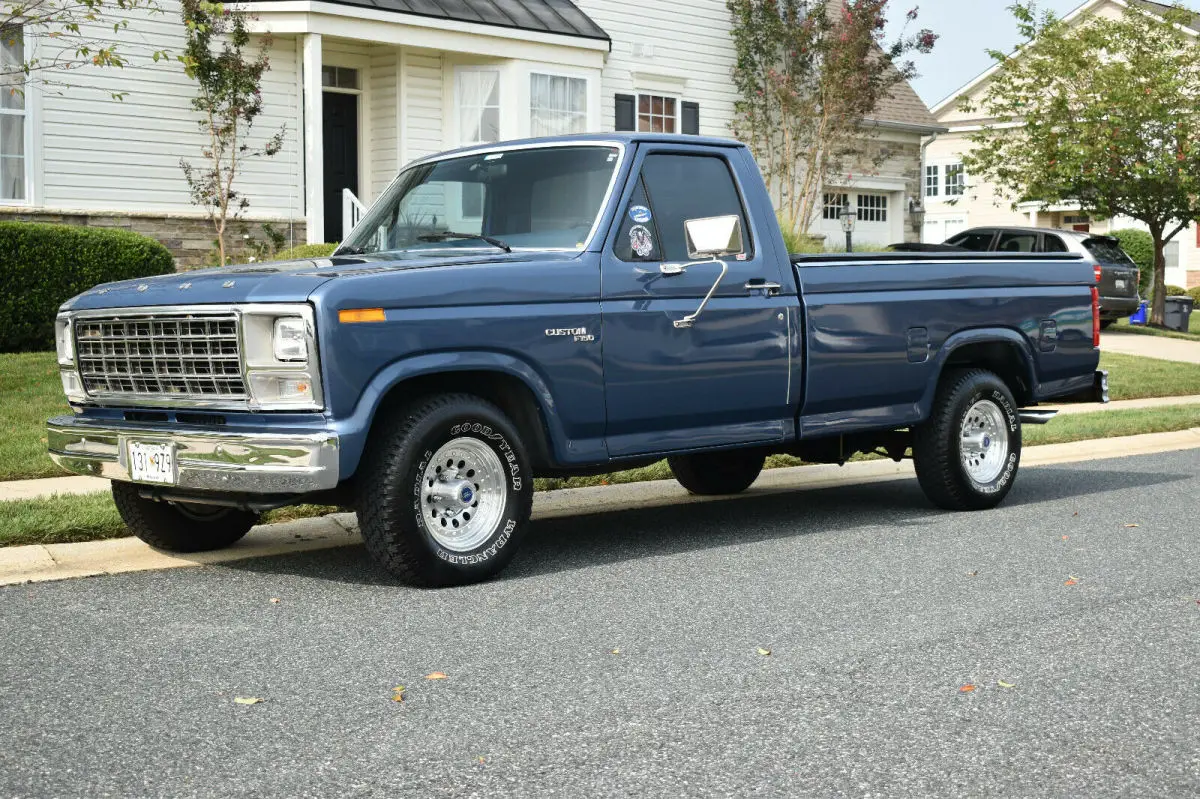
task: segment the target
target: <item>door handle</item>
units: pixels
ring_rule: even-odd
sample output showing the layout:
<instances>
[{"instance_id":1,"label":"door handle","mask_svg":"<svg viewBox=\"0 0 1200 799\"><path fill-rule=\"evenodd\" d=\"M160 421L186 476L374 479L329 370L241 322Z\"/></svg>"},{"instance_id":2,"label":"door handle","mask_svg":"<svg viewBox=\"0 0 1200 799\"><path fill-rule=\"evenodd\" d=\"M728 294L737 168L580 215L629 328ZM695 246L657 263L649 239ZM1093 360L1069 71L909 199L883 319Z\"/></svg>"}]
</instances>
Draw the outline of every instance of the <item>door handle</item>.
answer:
<instances>
[{"instance_id":1,"label":"door handle","mask_svg":"<svg viewBox=\"0 0 1200 799\"><path fill-rule=\"evenodd\" d=\"M744 287L748 292L763 291L767 297L778 296L782 289L781 284L755 278L747 282Z\"/></svg>"}]
</instances>

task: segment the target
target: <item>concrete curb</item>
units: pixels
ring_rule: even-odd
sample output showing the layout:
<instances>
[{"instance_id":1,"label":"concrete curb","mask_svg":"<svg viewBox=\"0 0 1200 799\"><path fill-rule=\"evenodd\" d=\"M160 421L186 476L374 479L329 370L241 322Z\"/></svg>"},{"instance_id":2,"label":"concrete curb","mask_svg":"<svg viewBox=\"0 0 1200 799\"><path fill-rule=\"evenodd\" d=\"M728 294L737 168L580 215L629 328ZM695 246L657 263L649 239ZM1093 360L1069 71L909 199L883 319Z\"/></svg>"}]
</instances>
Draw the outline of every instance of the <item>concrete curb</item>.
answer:
<instances>
[{"instance_id":1,"label":"concrete curb","mask_svg":"<svg viewBox=\"0 0 1200 799\"><path fill-rule=\"evenodd\" d=\"M157 552L134 537L72 544L30 545L0 549L0 586L129 572L205 565L358 544L361 540L355 514L335 514L324 517L262 526L233 547L215 552L181 555ZM535 495L533 518L544 519L601 513L619 510L725 500L729 497L693 497L672 480L637 483L542 492ZM914 477L913 463L876 460L837 466L806 466L766 471L750 490L739 496L749 499L778 493L872 483ZM1184 431L1031 447L1022 452L1022 466L1039 466L1152 454L1200 447L1200 427Z\"/></svg>"},{"instance_id":2,"label":"concrete curb","mask_svg":"<svg viewBox=\"0 0 1200 799\"><path fill-rule=\"evenodd\" d=\"M47 499L57 495L77 495L109 492L110 482L105 479L82 476L10 481L0 481L0 501L35 499ZM1108 411L1143 409L1162 407L1200 405L1200 395L1118 401L1102 405L1090 403L1067 405L1057 409L1061 415L1070 415ZM1054 405L1046 405L1049 410Z\"/></svg>"}]
</instances>

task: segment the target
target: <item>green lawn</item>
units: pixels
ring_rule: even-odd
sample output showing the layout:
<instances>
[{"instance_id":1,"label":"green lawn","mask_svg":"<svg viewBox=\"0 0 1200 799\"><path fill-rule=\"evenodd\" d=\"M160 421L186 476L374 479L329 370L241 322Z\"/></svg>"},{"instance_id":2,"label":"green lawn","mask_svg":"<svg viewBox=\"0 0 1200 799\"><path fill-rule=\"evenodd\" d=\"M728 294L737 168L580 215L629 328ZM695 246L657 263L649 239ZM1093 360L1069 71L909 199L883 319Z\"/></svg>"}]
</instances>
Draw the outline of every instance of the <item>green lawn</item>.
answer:
<instances>
[{"instance_id":1,"label":"green lawn","mask_svg":"<svg viewBox=\"0 0 1200 799\"><path fill-rule=\"evenodd\" d=\"M0 354L0 432L0 481L65 475L46 455L45 422L53 416L71 412L64 398L54 353L22 353L18 354Z\"/></svg>"},{"instance_id":2,"label":"green lawn","mask_svg":"<svg viewBox=\"0 0 1200 799\"><path fill-rule=\"evenodd\" d=\"M1107 352L1101 352L1100 368L1109 370L1110 399L1114 401L1158 397L1188 396L1200 394L1200 365L1183 363Z\"/></svg>"},{"instance_id":3,"label":"green lawn","mask_svg":"<svg viewBox=\"0 0 1200 799\"><path fill-rule=\"evenodd\" d=\"M1185 340L1200 341L1200 307L1193 310L1189 320L1189 332L1185 333L1178 331L1130 325L1127 319L1122 319L1115 323L1109 330L1118 332L1174 338Z\"/></svg>"}]
</instances>

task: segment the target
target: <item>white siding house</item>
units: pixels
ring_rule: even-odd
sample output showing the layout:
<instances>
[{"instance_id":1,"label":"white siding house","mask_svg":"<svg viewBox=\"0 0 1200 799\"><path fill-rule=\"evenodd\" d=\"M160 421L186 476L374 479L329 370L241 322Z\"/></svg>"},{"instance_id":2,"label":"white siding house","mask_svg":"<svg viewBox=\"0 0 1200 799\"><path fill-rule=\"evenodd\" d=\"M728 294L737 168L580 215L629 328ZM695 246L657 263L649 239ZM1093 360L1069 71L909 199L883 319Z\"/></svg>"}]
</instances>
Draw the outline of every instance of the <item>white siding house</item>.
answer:
<instances>
[{"instance_id":1,"label":"white siding house","mask_svg":"<svg viewBox=\"0 0 1200 799\"><path fill-rule=\"evenodd\" d=\"M376 198L406 162L458 145L547 134L635 129L727 136L736 96L731 77L734 55L725 0L647 0L634 8L616 0L260 0L247 3L256 31L270 35L270 68L263 85L264 111L254 129L260 140L285 127L283 151L248 164L236 186L250 200L246 218L253 236L267 222L295 243L339 240L345 211ZM202 212L191 204L179 159L199 160L203 140L189 104L195 88L174 60L152 63L152 51L183 49L178 1L161 0L162 14L132 13L121 44L131 63L124 69L84 69L72 74L70 89L51 92L29 84L22 109L0 111L21 122L9 122L0 149L5 172L0 187L0 217L131 227L163 240L185 266L201 262L213 239ZM865 213L860 240L881 243L919 236L910 210L919 205L920 138L938 127L907 84L877 114L884 165L867 175L846 175L835 192L853 196ZM36 32L30 31L25 46L37 47ZM123 102L110 99L112 91L126 94Z\"/></svg>"}]
</instances>

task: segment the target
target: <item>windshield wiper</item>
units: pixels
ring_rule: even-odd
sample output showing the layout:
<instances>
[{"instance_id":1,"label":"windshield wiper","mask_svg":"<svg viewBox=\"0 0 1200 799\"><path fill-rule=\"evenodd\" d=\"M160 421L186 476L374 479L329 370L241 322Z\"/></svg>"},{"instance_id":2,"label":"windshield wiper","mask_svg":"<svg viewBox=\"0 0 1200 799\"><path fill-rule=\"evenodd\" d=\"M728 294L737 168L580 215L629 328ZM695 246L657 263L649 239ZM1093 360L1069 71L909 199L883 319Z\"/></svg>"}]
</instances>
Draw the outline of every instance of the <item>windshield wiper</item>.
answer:
<instances>
[{"instance_id":1,"label":"windshield wiper","mask_svg":"<svg viewBox=\"0 0 1200 799\"><path fill-rule=\"evenodd\" d=\"M507 253L511 253L512 249L507 243L500 239L480 234L472 234L447 231L440 231L440 232L424 234L416 237L419 241L428 242L444 241L448 239L471 239L480 240L503 250Z\"/></svg>"}]
</instances>

